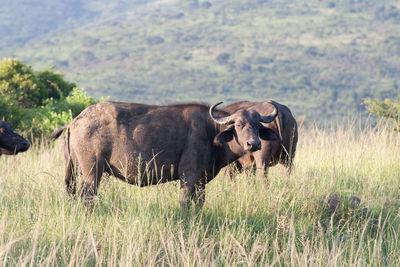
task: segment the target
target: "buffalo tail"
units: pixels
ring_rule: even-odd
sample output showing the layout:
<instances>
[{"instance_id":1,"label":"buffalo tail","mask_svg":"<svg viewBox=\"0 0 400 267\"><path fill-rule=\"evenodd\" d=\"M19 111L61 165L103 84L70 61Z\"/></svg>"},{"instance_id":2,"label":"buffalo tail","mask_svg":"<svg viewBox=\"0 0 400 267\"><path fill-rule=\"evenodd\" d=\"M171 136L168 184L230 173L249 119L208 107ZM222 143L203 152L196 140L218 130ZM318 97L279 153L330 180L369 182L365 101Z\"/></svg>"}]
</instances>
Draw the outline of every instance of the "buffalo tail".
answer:
<instances>
[{"instance_id":1,"label":"buffalo tail","mask_svg":"<svg viewBox=\"0 0 400 267\"><path fill-rule=\"evenodd\" d=\"M51 141L53 141L57 139L68 126L69 125L65 125L55 130L52 134L48 140Z\"/></svg>"}]
</instances>

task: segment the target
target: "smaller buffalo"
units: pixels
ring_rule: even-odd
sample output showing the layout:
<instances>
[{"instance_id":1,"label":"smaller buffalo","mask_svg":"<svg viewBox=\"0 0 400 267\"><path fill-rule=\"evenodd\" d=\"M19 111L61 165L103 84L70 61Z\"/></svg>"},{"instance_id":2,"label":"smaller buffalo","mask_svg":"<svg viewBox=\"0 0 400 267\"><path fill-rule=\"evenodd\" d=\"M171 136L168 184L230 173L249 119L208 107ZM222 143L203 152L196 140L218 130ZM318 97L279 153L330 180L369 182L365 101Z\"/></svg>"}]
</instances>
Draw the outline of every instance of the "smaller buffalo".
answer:
<instances>
[{"instance_id":1,"label":"smaller buffalo","mask_svg":"<svg viewBox=\"0 0 400 267\"><path fill-rule=\"evenodd\" d=\"M257 175L263 177L267 176L269 166L273 166L279 163L286 167L288 176L291 173L292 165L295 154L298 137L298 129L296 121L288 107L272 100L268 101L258 102L242 101L236 102L229 105L224 108L224 111L231 113L239 112L241 110L255 111L261 115L268 114L277 109L278 114L273 121L267 123L263 123L263 126L277 133L281 137L277 140L266 140L261 139L261 149L256 151L248 151L235 162L236 166L240 170L244 167L256 167ZM231 175L228 169L227 173L230 177Z\"/></svg>"},{"instance_id":2,"label":"smaller buffalo","mask_svg":"<svg viewBox=\"0 0 400 267\"><path fill-rule=\"evenodd\" d=\"M27 151L30 146L30 142L14 132L7 122L0 120L0 155L4 154L7 155L15 155L21 152Z\"/></svg>"}]
</instances>

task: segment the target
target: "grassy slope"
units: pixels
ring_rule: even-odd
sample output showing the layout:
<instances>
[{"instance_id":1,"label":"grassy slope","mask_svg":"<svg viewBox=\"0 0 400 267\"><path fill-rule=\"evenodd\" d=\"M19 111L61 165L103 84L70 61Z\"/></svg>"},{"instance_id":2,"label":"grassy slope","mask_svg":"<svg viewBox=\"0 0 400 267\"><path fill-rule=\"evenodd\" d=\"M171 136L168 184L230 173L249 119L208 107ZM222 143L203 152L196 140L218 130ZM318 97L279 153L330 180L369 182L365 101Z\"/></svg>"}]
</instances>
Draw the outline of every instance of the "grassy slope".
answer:
<instances>
[{"instance_id":1,"label":"grassy slope","mask_svg":"<svg viewBox=\"0 0 400 267\"><path fill-rule=\"evenodd\" d=\"M330 1L250 1L210 1L212 7L206 8L203 0L197 5L188 4L195 1L153 1L148 4L127 4L116 2L112 6L112 12L106 12L107 5L91 3L84 7L93 12L99 12L88 24L82 19L82 26L49 35L8 50L0 50L0 57L14 55L41 68L53 64L95 97L111 95L112 99L153 103L162 103L197 100L214 102L219 100L230 101L241 99L267 99L272 98L287 104L294 109L296 115L306 115L312 119L334 119L359 109L362 98L370 96L380 99L398 97L398 75L400 71L400 26L400 7L396 1L340 1L333 7ZM225 62L216 60L223 52L230 55Z\"/></svg>"},{"instance_id":2,"label":"grassy slope","mask_svg":"<svg viewBox=\"0 0 400 267\"><path fill-rule=\"evenodd\" d=\"M0 260L1 264L82 265L104 264L115 265L151 265L163 263L170 265L222 265L229 266L241 264L273 265L332 265L345 266L362 264L381 265L392 265L399 261L400 208L399 189L400 136L396 133L380 130L368 130L355 134L350 124L350 130L312 130L302 131L295 162L295 173L287 181L277 167L270 169L269 186L249 172L238 174L233 182L228 181L221 175L207 185L206 205L198 212L192 210L182 215L178 202L178 183L170 183L141 189L104 176L93 213L86 213L80 202L67 197L63 183L63 171L64 165L61 140L54 148L34 147L26 153L13 157L0 157ZM353 208L345 201L332 217L328 208L321 203L321 196L337 192L341 197L358 196L362 200L360 208ZM362 208L368 208L370 212L365 219L362 214Z\"/></svg>"}]
</instances>

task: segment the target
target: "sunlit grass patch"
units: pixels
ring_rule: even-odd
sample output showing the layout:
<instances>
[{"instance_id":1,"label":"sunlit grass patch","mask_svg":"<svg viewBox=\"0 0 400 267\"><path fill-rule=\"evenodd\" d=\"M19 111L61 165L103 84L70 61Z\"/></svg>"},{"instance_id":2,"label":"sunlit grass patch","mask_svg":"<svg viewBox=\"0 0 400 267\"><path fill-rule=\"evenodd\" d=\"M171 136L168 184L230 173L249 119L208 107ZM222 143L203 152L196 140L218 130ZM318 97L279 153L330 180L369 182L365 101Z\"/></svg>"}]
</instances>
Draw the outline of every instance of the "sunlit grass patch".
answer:
<instances>
[{"instance_id":1,"label":"sunlit grass patch","mask_svg":"<svg viewBox=\"0 0 400 267\"><path fill-rule=\"evenodd\" d=\"M344 129L312 129L301 131L295 161L295 172L288 178L277 166L270 169L267 183L250 169L235 174L233 181L220 174L206 186L206 203L200 211L194 207L182 212L178 200L179 182L174 182L141 188L124 183L112 177L103 176L93 210L89 213L79 199L68 196L63 185L65 162L63 158L62 144L34 146L27 152L13 157L1 156L0 161L1 176L0 193L0 262L4 265L25 265L29 264L54 265L222 265L338 265L345 266L352 264L393 265L400 259L400 246L398 237L400 233L400 166L399 135L385 128L361 130Z\"/></svg>"}]
</instances>

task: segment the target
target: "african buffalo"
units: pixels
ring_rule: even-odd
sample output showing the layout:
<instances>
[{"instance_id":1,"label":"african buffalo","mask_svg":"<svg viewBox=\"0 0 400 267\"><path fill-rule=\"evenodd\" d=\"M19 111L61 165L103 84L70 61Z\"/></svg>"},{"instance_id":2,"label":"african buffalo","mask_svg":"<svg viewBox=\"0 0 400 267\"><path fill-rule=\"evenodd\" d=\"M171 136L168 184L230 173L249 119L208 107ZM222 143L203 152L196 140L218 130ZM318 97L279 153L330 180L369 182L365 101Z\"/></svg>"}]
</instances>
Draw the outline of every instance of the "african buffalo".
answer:
<instances>
[{"instance_id":1,"label":"african buffalo","mask_svg":"<svg viewBox=\"0 0 400 267\"><path fill-rule=\"evenodd\" d=\"M276 132L281 137L277 140L261 140L262 146L260 150L254 152L248 151L241 157L235 163L239 170L243 167L255 167L258 175L262 177L267 176L269 166L273 166L279 163L284 164L289 175L292 168L292 164L295 154L298 137L297 125L296 121L288 107L271 100L267 101L259 102L242 101L233 103L222 109L230 113L234 113L242 110L255 111L262 115L263 114L268 114L277 108L278 112L278 116L271 122L262 124L266 127ZM231 176L231 174L228 169L228 175Z\"/></svg>"},{"instance_id":2,"label":"african buffalo","mask_svg":"<svg viewBox=\"0 0 400 267\"><path fill-rule=\"evenodd\" d=\"M56 130L50 139L54 140L66 129L65 155L67 159L65 178L67 190L70 194L75 194L76 189L75 180L78 165L82 174L81 183L81 196L84 203L91 206L93 196L97 194L97 190L103 171L131 184L146 186L180 179L180 202L184 207L192 200L201 207L205 199L205 184L214 178L221 168L241 157L247 152L259 150L261 146L260 138L264 140L274 140L280 138L273 130L262 126L261 122L267 123L273 121L277 114L277 110L271 109L271 113L261 116L257 111L243 109L232 114L219 110L214 110L218 103L210 107L203 104L182 104L161 106L132 103L112 102L104 102L88 107L69 124Z\"/></svg>"},{"instance_id":3,"label":"african buffalo","mask_svg":"<svg viewBox=\"0 0 400 267\"><path fill-rule=\"evenodd\" d=\"M18 153L26 151L29 147L30 146L30 142L14 132L7 122L0 120L0 155L4 154L7 155L14 155Z\"/></svg>"}]
</instances>

